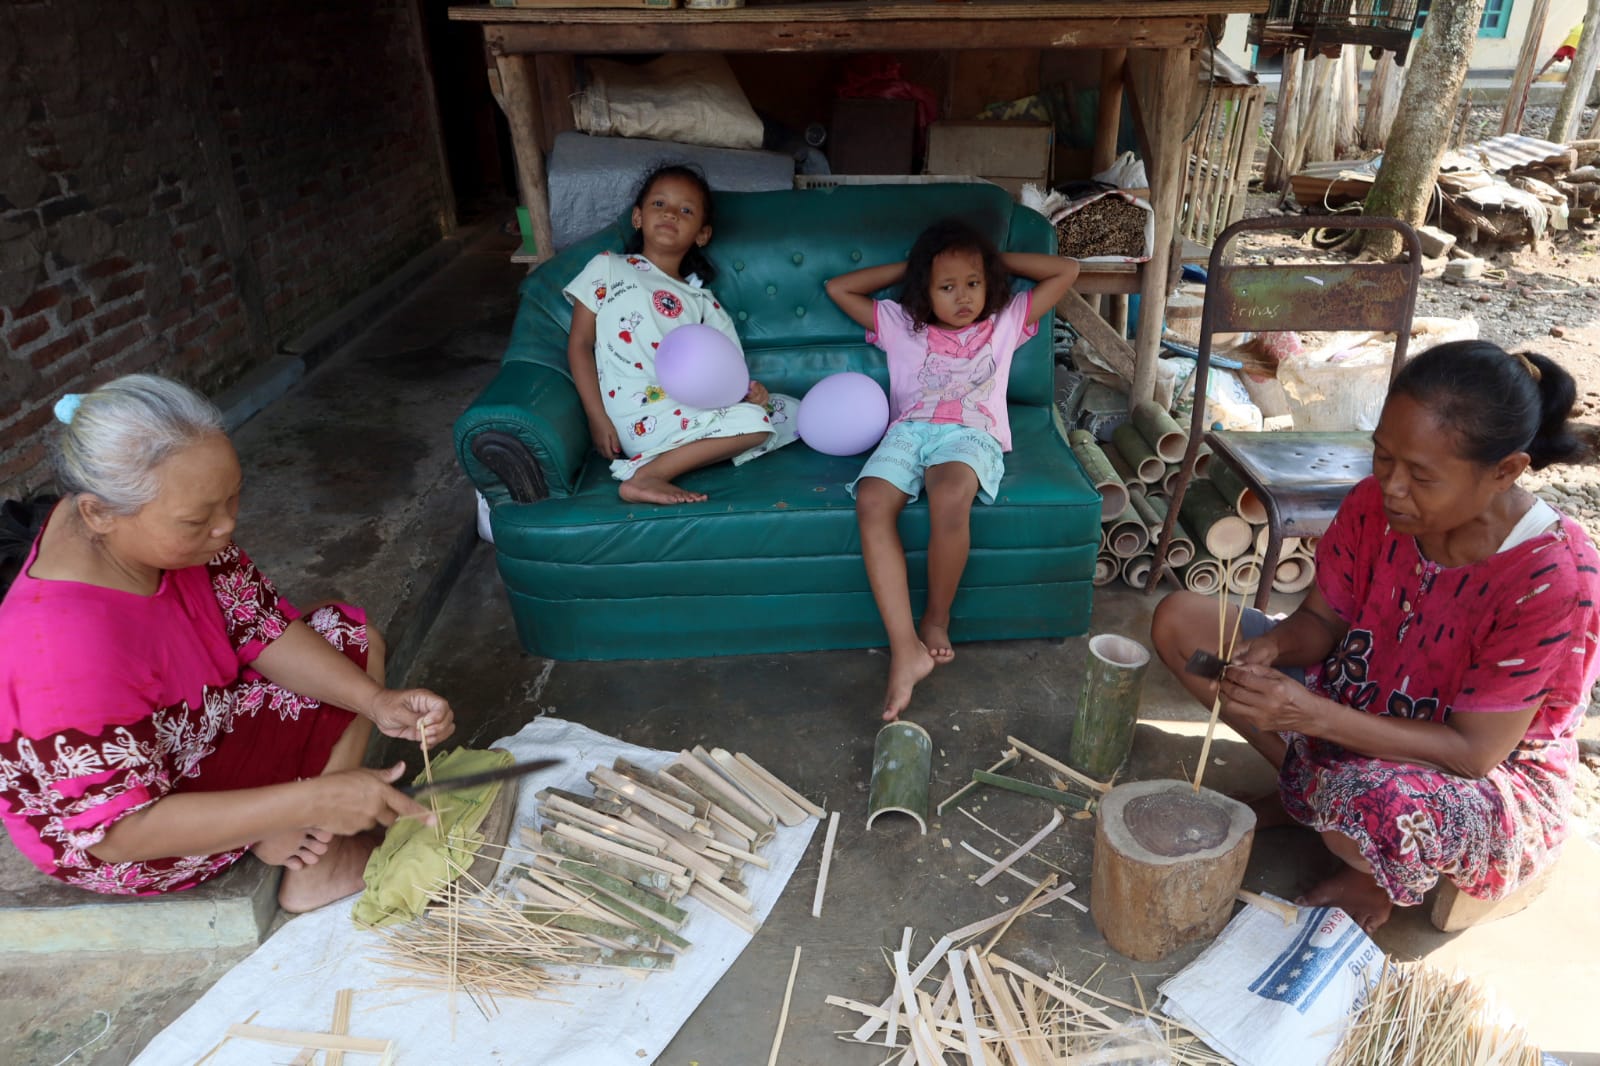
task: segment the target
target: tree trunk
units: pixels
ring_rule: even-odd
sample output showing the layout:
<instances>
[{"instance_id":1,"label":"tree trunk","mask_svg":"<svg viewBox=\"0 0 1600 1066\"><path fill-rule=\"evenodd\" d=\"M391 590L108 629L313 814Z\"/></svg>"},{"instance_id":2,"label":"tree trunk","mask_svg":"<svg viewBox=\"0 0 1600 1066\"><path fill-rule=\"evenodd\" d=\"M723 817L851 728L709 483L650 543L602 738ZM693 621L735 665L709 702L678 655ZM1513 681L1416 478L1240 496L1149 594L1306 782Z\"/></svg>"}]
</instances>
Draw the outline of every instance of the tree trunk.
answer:
<instances>
[{"instance_id":1,"label":"tree trunk","mask_svg":"<svg viewBox=\"0 0 1600 1066\"><path fill-rule=\"evenodd\" d=\"M1300 111L1302 149L1300 153L1301 164L1331 160L1335 158L1335 135L1338 98L1338 67L1341 59L1318 56L1312 63L1312 75L1308 78L1309 90L1303 97L1304 104Z\"/></svg>"},{"instance_id":2,"label":"tree trunk","mask_svg":"<svg viewBox=\"0 0 1600 1066\"><path fill-rule=\"evenodd\" d=\"M1573 139L1587 101L1597 64L1600 59L1600 0L1588 0L1584 22L1585 30L1568 73L1563 94L1556 110L1547 139L1561 144Z\"/></svg>"},{"instance_id":3,"label":"tree trunk","mask_svg":"<svg viewBox=\"0 0 1600 1066\"><path fill-rule=\"evenodd\" d=\"M1359 74L1362 61L1362 49L1355 45L1345 45L1337 62L1339 66L1338 99L1334 143L1334 159L1343 159L1353 154L1358 145L1359 117Z\"/></svg>"},{"instance_id":4,"label":"tree trunk","mask_svg":"<svg viewBox=\"0 0 1600 1066\"><path fill-rule=\"evenodd\" d=\"M1286 189L1293 174L1297 168L1296 161L1290 159L1298 134L1297 105L1298 86L1303 68L1301 49L1292 49L1285 52L1275 114L1273 138L1264 170L1263 187L1265 191L1277 191Z\"/></svg>"},{"instance_id":5,"label":"tree trunk","mask_svg":"<svg viewBox=\"0 0 1600 1066\"><path fill-rule=\"evenodd\" d=\"M1523 43L1508 93L1499 129L1500 134L1520 132L1529 91L1541 52L1541 40L1547 23L1549 0L1535 0L1524 34Z\"/></svg>"},{"instance_id":6,"label":"tree trunk","mask_svg":"<svg viewBox=\"0 0 1600 1066\"><path fill-rule=\"evenodd\" d=\"M1435 186L1438 166L1451 134L1456 104L1460 97L1485 0L1444 0L1433 4L1420 37L1411 54L1410 68L1382 166L1365 203L1365 215L1399 218L1414 225L1422 223ZM1386 230L1372 234L1363 246L1381 259L1394 259L1400 253L1400 235Z\"/></svg>"},{"instance_id":7,"label":"tree trunk","mask_svg":"<svg viewBox=\"0 0 1600 1066\"><path fill-rule=\"evenodd\" d=\"M1395 62L1393 51L1384 50L1376 62L1372 81L1369 87L1360 140L1363 147L1370 149L1381 149L1385 147L1396 115L1406 79L1406 69Z\"/></svg>"}]
</instances>

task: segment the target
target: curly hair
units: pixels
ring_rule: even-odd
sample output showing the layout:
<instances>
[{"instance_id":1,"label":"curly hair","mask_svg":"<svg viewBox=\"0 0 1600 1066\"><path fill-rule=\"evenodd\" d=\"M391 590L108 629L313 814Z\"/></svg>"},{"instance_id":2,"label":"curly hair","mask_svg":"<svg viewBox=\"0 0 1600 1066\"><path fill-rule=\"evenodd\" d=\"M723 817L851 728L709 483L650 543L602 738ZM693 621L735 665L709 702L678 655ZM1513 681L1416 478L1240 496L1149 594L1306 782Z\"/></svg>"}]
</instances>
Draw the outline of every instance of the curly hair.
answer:
<instances>
[{"instance_id":1,"label":"curly hair","mask_svg":"<svg viewBox=\"0 0 1600 1066\"><path fill-rule=\"evenodd\" d=\"M930 293L933 265L936 256L950 252L966 252L978 255L982 263L986 286L986 304L974 321L980 321L1002 310L1010 299L1011 277L1001 262L999 251L992 241L966 223L957 219L947 218L930 225L918 236L907 257L907 265L900 292L900 303L919 331L935 322Z\"/></svg>"},{"instance_id":2,"label":"curly hair","mask_svg":"<svg viewBox=\"0 0 1600 1066\"><path fill-rule=\"evenodd\" d=\"M678 177L693 183L700 191L703 202L702 227L712 227L714 220L714 203L712 190L706 177L699 167L686 163L669 163L659 165L646 174L638 186L632 205L634 209L641 209L654 184L664 177ZM696 275L708 287L719 273L701 246L694 245L685 253L680 269L682 276ZM634 228L626 238L624 250L634 255L643 251L643 232Z\"/></svg>"}]
</instances>

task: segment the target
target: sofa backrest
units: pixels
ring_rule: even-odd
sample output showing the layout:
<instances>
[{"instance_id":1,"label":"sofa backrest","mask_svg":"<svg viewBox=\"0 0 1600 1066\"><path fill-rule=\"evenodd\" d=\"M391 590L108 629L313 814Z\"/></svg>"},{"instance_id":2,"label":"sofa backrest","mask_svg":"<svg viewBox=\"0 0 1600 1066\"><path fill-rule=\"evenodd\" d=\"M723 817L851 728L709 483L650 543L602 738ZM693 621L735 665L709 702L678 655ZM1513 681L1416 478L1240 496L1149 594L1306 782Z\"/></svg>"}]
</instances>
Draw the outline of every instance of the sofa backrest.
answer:
<instances>
[{"instance_id":1,"label":"sofa backrest","mask_svg":"<svg viewBox=\"0 0 1600 1066\"><path fill-rule=\"evenodd\" d=\"M824 376L846 370L865 372L887 386L884 352L866 343L862 329L839 311L823 290L825 280L861 267L903 259L920 230L943 217L959 217L992 239L1001 250L1054 253L1055 233L1043 216L1017 205L999 186L975 184L845 186L772 192L716 194L714 236L707 249L720 274L710 286L735 320L752 374L772 391L800 396ZM523 300L505 359L544 362L566 373L566 337L570 324L570 305L560 291L595 253L622 250L629 220L625 217L541 265L522 285ZM1007 396L1012 404L1048 405L1054 395L1049 316L1037 335L1016 352Z\"/></svg>"}]
</instances>

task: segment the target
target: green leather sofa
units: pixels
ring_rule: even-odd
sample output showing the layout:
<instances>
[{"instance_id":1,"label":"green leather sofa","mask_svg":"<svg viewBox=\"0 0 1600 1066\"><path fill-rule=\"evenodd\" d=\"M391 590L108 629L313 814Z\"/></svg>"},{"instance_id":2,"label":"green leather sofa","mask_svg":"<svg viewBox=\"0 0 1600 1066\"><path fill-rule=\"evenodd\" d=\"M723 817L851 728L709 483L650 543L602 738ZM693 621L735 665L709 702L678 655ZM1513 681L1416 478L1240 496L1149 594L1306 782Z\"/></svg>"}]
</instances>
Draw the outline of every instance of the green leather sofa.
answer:
<instances>
[{"instance_id":1,"label":"green leather sofa","mask_svg":"<svg viewBox=\"0 0 1600 1066\"><path fill-rule=\"evenodd\" d=\"M468 475L489 500L496 555L523 646L529 653L557 659L650 659L877 646L886 641L864 574L849 484L866 457L830 458L797 443L736 469L727 463L685 476L683 485L709 494L709 502L673 507L625 504L592 444L564 354L571 310L560 290L598 251L622 249L627 218L544 263L522 283L520 309L499 374L455 423L455 446ZM902 258L923 226L943 216L961 216L1008 250L1052 252L1052 226L993 185L947 185L871 186L717 195L715 235L708 248L720 271L714 290L736 320L752 375L773 391L799 396L825 375L854 369L887 383L884 357L826 297L824 280L858 267ZM997 502L973 507L971 557L952 613L957 641L1068 636L1085 631L1091 607L1091 578L1100 532L1100 499L1067 448L1054 411L1050 316L1015 358L1008 391L1014 443ZM921 501L906 510L901 522L915 599L924 587L927 510Z\"/></svg>"}]
</instances>

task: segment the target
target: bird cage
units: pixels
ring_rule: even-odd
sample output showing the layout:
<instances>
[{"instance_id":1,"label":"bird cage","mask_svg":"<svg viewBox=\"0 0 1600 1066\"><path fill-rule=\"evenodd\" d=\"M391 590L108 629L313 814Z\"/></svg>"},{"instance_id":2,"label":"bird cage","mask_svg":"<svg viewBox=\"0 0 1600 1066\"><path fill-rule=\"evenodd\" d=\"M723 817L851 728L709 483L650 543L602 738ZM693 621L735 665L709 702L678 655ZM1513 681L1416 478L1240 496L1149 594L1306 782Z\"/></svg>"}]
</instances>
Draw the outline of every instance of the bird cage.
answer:
<instances>
[{"instance_id":1,"label":"bird cage","mask_svg":"<svg viewBox=\"0 0 1600 1066\"><path fill-rule=\"evenodd\" d=\"M1272 0L1265 13L1252 16L1248 36L1249 43L1270 48L1305 48L1309 53L1330 52L1346 44L1364 45L1393 52L1397 63L1403 65L1413 38L1417 15L1417 0Z\"/></svg>"}]
</instances>

